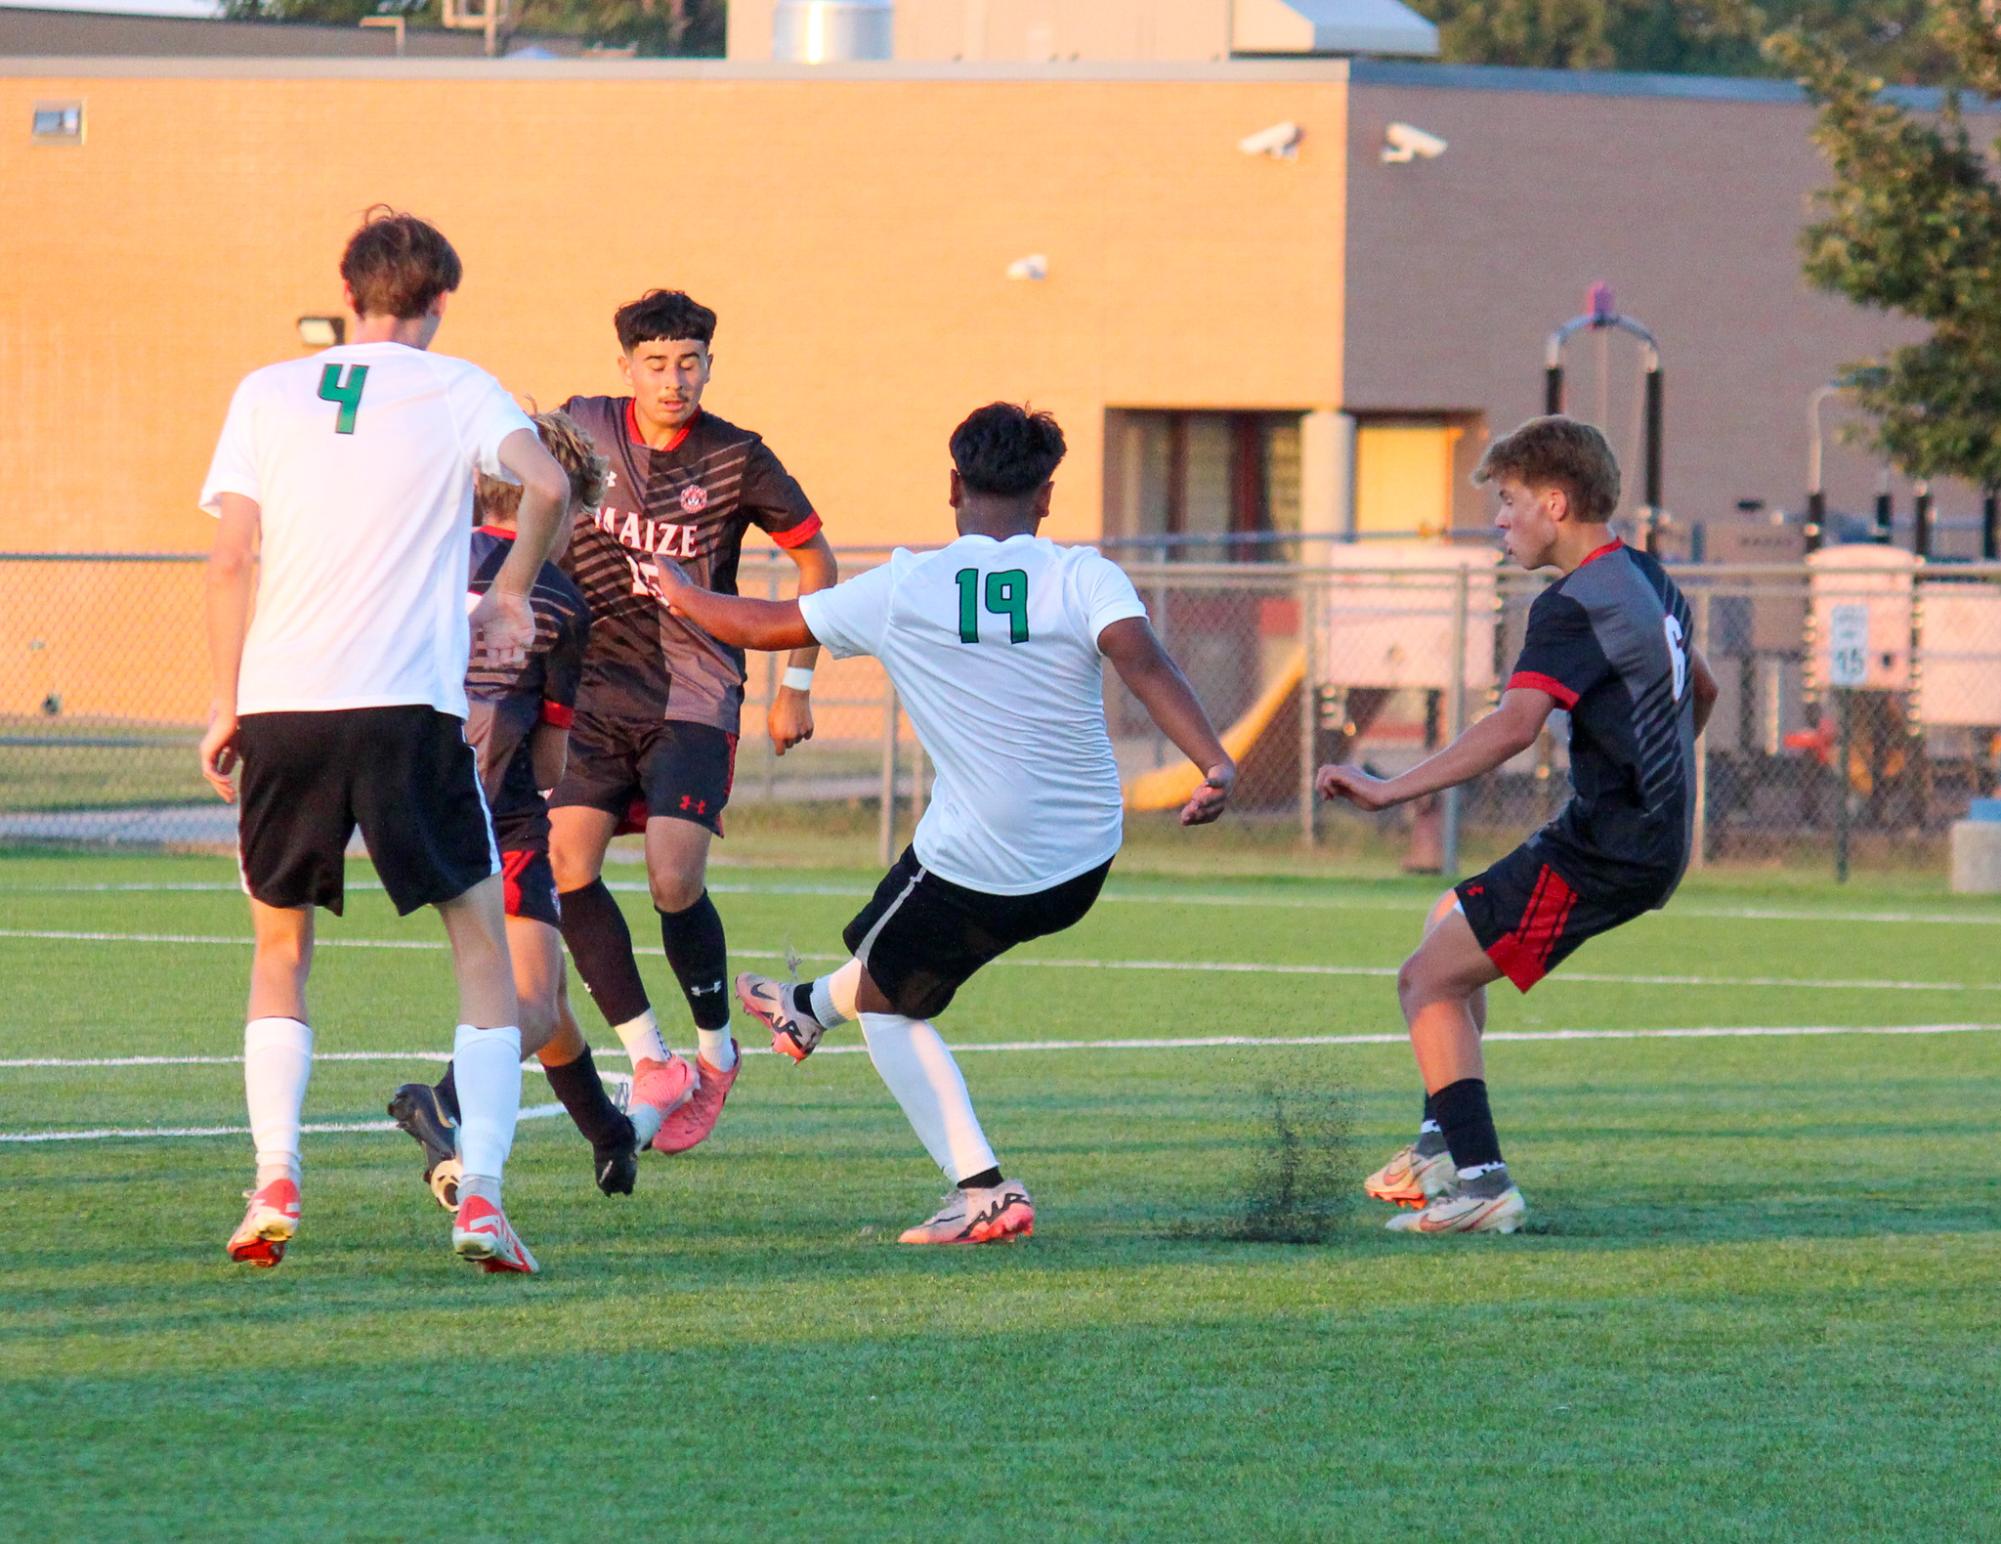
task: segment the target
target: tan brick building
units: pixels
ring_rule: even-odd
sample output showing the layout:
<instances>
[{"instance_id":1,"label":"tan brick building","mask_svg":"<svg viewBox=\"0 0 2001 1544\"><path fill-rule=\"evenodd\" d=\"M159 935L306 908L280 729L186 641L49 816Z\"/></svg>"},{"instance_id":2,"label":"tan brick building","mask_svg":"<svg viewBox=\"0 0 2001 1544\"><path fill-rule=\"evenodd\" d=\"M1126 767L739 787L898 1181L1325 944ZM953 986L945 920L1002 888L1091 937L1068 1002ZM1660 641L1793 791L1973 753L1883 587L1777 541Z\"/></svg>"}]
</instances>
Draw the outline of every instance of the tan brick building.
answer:
<instances>
[{"instance_id":1,"label":"tan brick building","mask_svg":"<svg viewBox=\"0 0 2001 1544\"><path fill-rule=\"evenodd\" d=\"M192 500L233 382L250 367L300 350L296 318L340 309L334 257L363 207L381 200L434 217L460 246L469 270L440 340L541 402L615 386L612 308L652 284L684 286L721 311L714 408L764 432L814 495L837 542L925 541L944 530L944 438L963 410L990 397L1030 398L1061 416L1074 449L1059 486L1059 535L1283 529L1391 531L1483 520L1462 476L1485 435L1539 410L1543 339L1601 278L1662 340L1668 372L1666 504L1683 521L1728 514L1742 497L1796 504L1804 475L1807 395L1841 365L1893 338L1891 325L1803 288L1794 237L1822 171L1794 93L1767 83L1561 75L1341 59L789 66L750 62L0 59L0 479L15 549L190 549L207 539ZM1629 344L1574 346L1572 405L1636 450L1639 375ZM1866 507L1875 471L1837 450L1827 479L1835 506ZM1442 155L1383 160L1393 122L1445 141ZM81 140L37 140L33 123L59 124L62 104L81 106Z\"/></svg>"}]
</instances>

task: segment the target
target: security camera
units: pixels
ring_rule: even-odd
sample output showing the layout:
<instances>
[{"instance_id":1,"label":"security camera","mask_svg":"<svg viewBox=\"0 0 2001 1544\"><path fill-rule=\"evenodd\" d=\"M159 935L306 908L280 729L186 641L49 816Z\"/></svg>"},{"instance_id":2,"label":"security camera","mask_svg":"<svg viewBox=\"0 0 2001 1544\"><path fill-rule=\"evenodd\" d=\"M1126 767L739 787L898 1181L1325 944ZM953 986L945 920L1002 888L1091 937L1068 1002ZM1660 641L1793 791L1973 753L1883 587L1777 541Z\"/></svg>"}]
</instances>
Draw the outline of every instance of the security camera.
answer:
<instances>
[{"instance_id":1,"label":"security camera","mask_svg":"<svg viewBox=\"0 0 2001 1544\"><path fill-rule=\"evenodd\" d=\"M1277 159L1294 160L1304 132L1301 125L1287 120L1273 125L1239 140L1238 147L1241 153L1252 156L1261 155Z\"/></svg>"},{"instance_id":2,"label":"security camera","mask_svg":"<svg viewBox=\"0 0 2001 1544\"><path fill-rule=\"evenodd\" d=\"M1044 254L1037 253L1022 257L1009 264L1005 275L1009 280L1042 281L1048 277L1048 260Z\"/></svg>"},{"instance_id":3,"label":"security camera","mask_svg":"<svg viewBox=\"0 0 2001 1544\"><path fill-rule=\"evenodd\" d=\"M1403 164L1419 158L1434 159L1444 154L1448 146L1448 141L1401 121L1388 124L1385 130L1386 143L1381 153L1381 160L1387 164Z\"/></svg>"}]
</instances>

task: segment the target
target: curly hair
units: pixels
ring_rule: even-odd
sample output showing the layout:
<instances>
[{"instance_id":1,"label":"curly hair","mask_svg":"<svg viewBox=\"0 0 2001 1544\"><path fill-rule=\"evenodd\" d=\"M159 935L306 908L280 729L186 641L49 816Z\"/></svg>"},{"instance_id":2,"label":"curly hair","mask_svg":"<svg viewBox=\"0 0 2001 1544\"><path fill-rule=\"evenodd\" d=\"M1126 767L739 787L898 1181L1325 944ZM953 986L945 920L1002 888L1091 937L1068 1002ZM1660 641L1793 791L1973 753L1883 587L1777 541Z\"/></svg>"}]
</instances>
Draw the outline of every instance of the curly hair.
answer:
<instances>
[{"instance_id":1,"label":"curly hair","mask_svg":"<svg viewBox=\"0 0 2001 1544\"><path fill-rule=\"evenodd\" d=\"M1622 478L1615 454L1602 432L1593 425L1560 414L1534 418L1489 445L1473 475L1474 484L1484 484L1508 475L1533 488L1557 487L1566 493L1575 516L1590 523L1608 522L1618 507Z\"/></svg>"},{"instance_id":2,"label":"curly hair","mask_svg":"<svg viewBox=\"0 0 2001 1544\"><path fill-rule=\"evenodd\" d=\"M1033 493L1049 481L1067 449L1063 433L1052 415L1009 403L995 402L974 411L956 428L950 439L950 453L965 487L978 493L1015 497Z\"/></svg>"},{"instance_id":3,"label":"curly hair","mask_svg":"<svg viewBox=\"0 0 2001 1544\"><path fill-rule=\"evenodd\" d=\"M597 452L586 434L568 414L558 411L532 415L540 440L568 476L572 506L590 510L601 503L607 486L608 459ZM520 486L482 473L475 475L475 508L480 519L513 522L518 512L522 491Z\"/></svg>"},{"instance_id":4,"label":"curly hair","mask_svg":"<svg viewBox=\"0 0 2001 1544\"><path fill-rule=\"evenodd\" d=\"M641 343L659 340L696 340L708 344L713 341L718 319L716 313L679 290L653 289L637 300L619 308L614 317L614 324L622 351L628 354Z\"/></svg>"}]
</instances>

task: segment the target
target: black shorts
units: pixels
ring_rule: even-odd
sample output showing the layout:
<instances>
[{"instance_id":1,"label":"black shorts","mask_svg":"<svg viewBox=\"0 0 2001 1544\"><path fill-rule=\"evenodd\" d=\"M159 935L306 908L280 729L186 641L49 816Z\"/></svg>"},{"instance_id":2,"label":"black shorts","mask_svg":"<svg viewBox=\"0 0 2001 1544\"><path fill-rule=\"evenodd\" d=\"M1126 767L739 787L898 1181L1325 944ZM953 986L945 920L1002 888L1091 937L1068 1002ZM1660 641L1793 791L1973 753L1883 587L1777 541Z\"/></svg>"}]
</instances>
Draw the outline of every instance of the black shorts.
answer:
<instances>
[{"instance_id":1,"label":"black shorts","mask_svg":"<svg viewBox=\"0 0 2001 1544\"><path fill-rule=\"evenodd\" d=\"M343 910L345 850L358 824L384 888L401 914L454 899L500 870L499 854L462 720L423 705L247 714L240 720L239 861L245 890L256 900L275 907L322 906L338 914Z\"/></svg>"},{"instance_id":2,"label":"black shorts","mask_svg":"<svg viewBox=\"0 0 2001 1544\"><path fill-rule=\"evenodd\" d=\"M925 870L909 848L879 884L871 900L844 930L844 943L898 1012L912 1018L930 1018L946 1009L959 989L980 968L1018 944L1072 927L1091 910L1112 864L1112 860L1049 889L1024 895L994 895L955 884Z\"/></svg>"},{"instance_id":3,"label":"black shorts","mask_svg":"<svg viewBox=\"0 0 2001 1544\"><path fill-rule=\"evenodd\" d=\"M605 718L579 710L570 728L568 760L564 776L550 796L549 807L581 806L599 809L620 817L619 831L642 830L648 817L682 818L722 836L722 814L732 790L737 736L711 726L675 721L644 721Z\"/></svg>"},{"instance_id":4,"label":"black shorts","mask_svg":"<svg viewBox=\"0 0 2001 1544\"><path fill-rule=\"evenodd\" d=\"M503 876L505 915L539 921L557 929L561 924L560 906L551 862L546 849L503 850L501 871Z\"/></svg>"},{"instance_id":5,"label":"black shorts","mask_svg":"<svg viewBox=\"0 0 2001 1544\"><path fill-rule=\"evenodd\" d=\"M1649 883L1616 889L1594 887L1582 891L1551 864L1548 851L1532 840L1454 888L1478 944L1507 978L1524 993L1588 939L1630 921L1660 905L1672 891L1673 885Z\"/></svg>"}]
</instances>

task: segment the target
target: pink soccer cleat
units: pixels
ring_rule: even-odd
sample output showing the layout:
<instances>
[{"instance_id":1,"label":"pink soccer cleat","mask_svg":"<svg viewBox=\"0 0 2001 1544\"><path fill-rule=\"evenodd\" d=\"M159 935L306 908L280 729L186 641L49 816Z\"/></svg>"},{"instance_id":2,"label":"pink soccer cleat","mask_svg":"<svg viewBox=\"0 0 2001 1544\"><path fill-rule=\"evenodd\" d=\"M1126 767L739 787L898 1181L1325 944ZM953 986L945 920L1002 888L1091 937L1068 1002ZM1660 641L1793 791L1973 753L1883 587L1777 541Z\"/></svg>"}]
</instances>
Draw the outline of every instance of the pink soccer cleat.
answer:
<instances>
[{"instance_id":1,"label":"pink soccer cleat","mask_svg":"<svg viewBox=\"0 0 2001 1544\"><path fill-rule=\"evenodd\" d=\"M696 1086L692 1096L666 1120L652 1141L652 1146L664 1154L678 1154L697 1146L711 1135L718 1120L725 1101L742 1067L740 1047L732 1039L732 1048L737 1051L737 1058L729 1072L722 1072L698 1056Z\"/></svg>"},{"instance_id":2,"label":"pink soccer cleat","mask_svg":"<svg viewBox=\"0 0 2001 1544\"><path fill-rule=\"evenodd\" d=\"M694 1097L699 1079L695 1070L683 1057L671 1054L666 1062L642 1058L636 1062L627 1112L635 1130L636 1146L643 1148L652 1141L671 1117Z\"/></svg>"},{"instance_id":3,"label":"pink soccer cleat","mask_svg":"<svg viewBox=\"0 0 2001 1544\"><path fill-rule=\"evenodd\" d=\"M488 1273L536 1274L539 1268L531 1253L514 1232L501 1209L478 1195L464 1197L454 1220L452 1233L454 1250L462 1259L479 1266Z\"/></svg>"}]
</instances>

